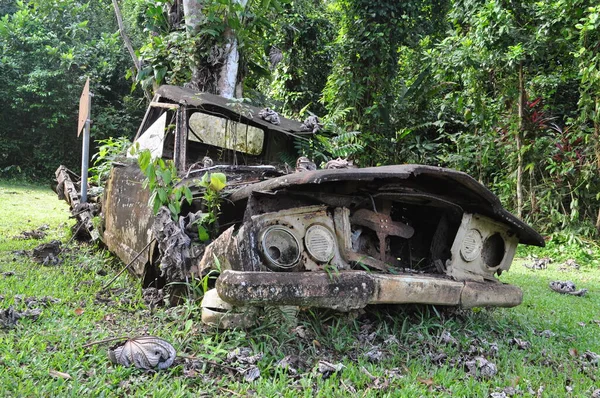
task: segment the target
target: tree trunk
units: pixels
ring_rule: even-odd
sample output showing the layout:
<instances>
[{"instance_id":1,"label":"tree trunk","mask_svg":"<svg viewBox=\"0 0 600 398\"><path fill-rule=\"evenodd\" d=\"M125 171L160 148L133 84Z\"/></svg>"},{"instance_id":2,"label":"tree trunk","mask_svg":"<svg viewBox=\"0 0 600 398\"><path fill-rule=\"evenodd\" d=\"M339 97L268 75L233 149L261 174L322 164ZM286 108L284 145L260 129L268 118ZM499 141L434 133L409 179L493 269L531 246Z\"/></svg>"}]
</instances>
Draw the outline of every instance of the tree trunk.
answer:
<instances>
[{"instance_id":1,"label":"tree trunk","mask_svg":"<svg viewBox=\"0 0 600 398\"><path fill-rule=\"evenodd\" d=\"M227 27L224 32L225 46L225 59L221 70L219 74L217 85L218 94L226 98L233 98L237 95L238 97L242 97L241 82L238 82L238 74L240 57L238 49L238 45L235 33L230 27ZM234 0L243 7L245 7L248 0Z\"/></svg>"},{"instance_id":2,"label":"tree trunk","mask_svg":"<svg viewBox=\"0 0 600 398\"><path fill-rule=\"evenodd\" d=\"M184 18L187 34L191 37L197 34L199 27L203 20L203 16L202 11L203 3L198 0L182 0ZM197 58L194 58L191 67L191 82L194 87L198 88L200 79L201 79Z\"/></svg>"},{"instance_id":3,"label":"tree trunk","mask_svg":"<svg viewBox=\"0 0 600 398\"><path fill-rule=\"evenodd\" d=\"M240 56L238 48L238 44L234 30L227 26L224 31L223 36L223 46L222 57L212 61L206 65L199 65L194 63L191 68L192 76L190 84L194 87L208 91L212 91L221 96L228 98L241 97L241 85L238 81L238 76ZM182 0L187 33L192 36L197 34L199 27L204 21L202 3L198 0ZM234 0L245 8L248 0Z\"/></svg>"},{"instance_id":4,"label":"tree trunk","mask_svg":"<svg viewBox=\"0 0 600 398\"><path fill-rule=\"evenodd\" d=\"M519 66L519 87L518 110L518 130L516 135L517 157L517 179L516 183L517 209L517 216L522 219L523 213L523 179L524 169L523 165L524 161L523 146L524 116L525 97L523 67L522 61Z\"/></svg>"},{"instance_id":5,"label":"tree trunk","mask_svg":"<svg viewBox=\"0 0 600 398\"><path fill-rule=\"evenodd\" d=\"M224 34L226 42L225 47L225 57L224 62L219 74L217 85L218 94L226 98L233 98L235 94L239 62L239 53L237 47L237 41L233 32L228 26L225 30Z\"/></svg>"},{"instance_id":6,"label":"tree trunk","mask_svg":"<svg viewBox=\"0 0 600 398\"><path fill-rule=\"evenodd\" d=\"M203 3L198 0L182 0L183 5L184 17L186 28L189 34L193 35L197 33L199 25L203 22L203 16L202 12L203 8Z\"/></svg>"},{"instance_id":7,"label":"tree trunk","mask_svg":"<svg viewBox=\"0 0 600 398\"><path fill-rule=\"evenodd\" d=\"M595 97L595 109L594 132L594 143L596 159L597 168L600 173L600 122L599 118L600 106L600 97ZM600 235L600 209L599 209L595 227Z\"/></svg>"}]
</instances>

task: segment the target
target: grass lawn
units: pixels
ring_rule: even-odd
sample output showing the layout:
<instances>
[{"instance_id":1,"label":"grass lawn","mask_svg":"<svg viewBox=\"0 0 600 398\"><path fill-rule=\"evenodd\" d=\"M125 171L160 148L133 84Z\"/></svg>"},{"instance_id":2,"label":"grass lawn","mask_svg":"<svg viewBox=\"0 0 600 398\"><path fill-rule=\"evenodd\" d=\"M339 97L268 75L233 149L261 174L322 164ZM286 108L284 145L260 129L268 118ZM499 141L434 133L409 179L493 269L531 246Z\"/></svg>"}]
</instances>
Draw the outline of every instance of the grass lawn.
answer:
<instances>
[{"instance_id":1,"label":"grass lawn","mask_svg":"<svg viewBox=\"0 0 600 398\"><path fill-rule=\"evenodd\" d=\"M67 207L50 189L0 182L0 312L10 307L23 312L29 307L42 309L38 318L20 318L13 328L0 328L0 396L148 396L163 397L196 396L392 396L495 396L590 396L599 388L600 336L600 268L585 263L580 270L559 271L560 260L551 264L547 270L530 271L519 260L501 280L520 286L525 294L524 304L514 309L479 309L467 311L428 307L383 308L347 314L313 310L301 311L296 327L265 315L255 330L218 331L201 325L197 299L175 308L148 310L144 305L137 282L124 274L114 283L108 293L98 293L122 265L105 251L72 242L63 251L64 264L46 267L14 251L31 249L53 239L69 242L71 221ZM118 336L135 336L149 333L171 342L181 356L171 368L156 373L111 364L105 352L112 343L82 347L87 343ZM589 291L585 297L563 296L548 289L549 281L568 280ZM46 238L19 240L16 235L48 224ZM589 258L600 258L596 249L582 246L574 250L593 250Z\"/></svg>"}]
</instances>

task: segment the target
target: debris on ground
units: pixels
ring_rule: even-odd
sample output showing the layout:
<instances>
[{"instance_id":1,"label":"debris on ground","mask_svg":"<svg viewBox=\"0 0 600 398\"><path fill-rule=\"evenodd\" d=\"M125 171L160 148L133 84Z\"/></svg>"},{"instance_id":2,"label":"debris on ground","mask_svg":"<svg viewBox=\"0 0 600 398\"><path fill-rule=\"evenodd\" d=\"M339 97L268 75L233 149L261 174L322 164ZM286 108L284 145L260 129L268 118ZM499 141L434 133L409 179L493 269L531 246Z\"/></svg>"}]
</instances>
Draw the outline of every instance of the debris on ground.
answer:
<instances>
[{"instance_id":1,"label":"debris on ground","mask_svg":"<svg viewBox=\"0 0 600 398\"><path fill-rule=\"evenodd\" d=\"M518 386L516 388L511 386L507 387L506 387L501 391L492 392L490 395L491 398L507 398L515 396L521 396L524 394Z\"/></svg>"},{"instance_id":2,"label":"debris on ground","mask_svg":"<svg viewBox=\"0 0 600 398\"><path fill-rule=\"evenodd\" d=\"M550 282L549 286L553 291L564 294L568 294L576 296L583 296L587 293L588 289L581 289L577 290L575 284L571 281L554 281Z\"/></svg>"},{"instance_id":3,"label":"debris on ground","mask_svg":"<svg viewBox=\"0 0 600 398\"><path fill-rule=\"evenodd\" d=\"M172 365L176 357L176 351L172 345L163 339L151 336L141 336L136 338L128 339L124 344L113 347L108 350L108 355L111 362L128 367L132 365L139 369L150 370L155 368L160 370L165 369Z\"/></svg>"},{"instance_id":4,"label":"debris on ground","mask_svg":"<svg viewBox=\"0 0 600 398\"><path fill-rule=\"evenodd\" d=\"M558 270L563 271L567 271L578 270L580 269L580 265L573 259L569 259L559 266Z\"/></svg>"},{"instance_id":5,"label":"debris on ground","mask_svg":"<svg viewBox=\"0 0 600 398\"><path fill-rule=\"evenodd\" d=\"M55 378L67 379L68 380L72 379L72 377L70 374L50 369L49 371L49 375Z\"/></svg>"},{"instance_id":6,"label":"debris on ground","mask_svg":"<svg viewBox=\"0 0 600 398\"><path fill-rule=\"evenodd\" d=\"M27 257L31 254L28 251L24 250L16 250L11 252L12 255L13 253L13 261L17 261L17 257Z\"/></svg>"},{"instance_id":7,"label":"debris on ground","mask_svg":"<svg viewBox=\"0 0 600 398\"><path fill-rule=\"evenodd\" d=\"M337 372L340 372L345 366L341 363L334 364L323 360L322 360L318 362L317 368L318 372L322 374L323 379L327 379L328 378L332 375Z\"/></svg>"},{"instance_id":8,"label":"debris on ground","mask_svg":"<svg viewBox=\"0 0 600 398\"><path fill-rule=\"evenodd\" d=\"M540 332L539 331L539 336L543 337L548 338L554 337L556 334L550 330L544 330Z\"/></svg>"},{"instance_id":9,"label":"debris on ground","mask_svg":"<svg viewBox=\"0 0 600 398\"><path fill-rule=\"evenodd\" d=\"M384 340L383 344L387 347L391 346L392 345L396 345L396 346L400 345L400 343L397 337L393 335L388 335Z\"/></svg>"},{"instance_id":10,"label":"debris on ground","mask_svg":"<svg viewBox=\"0 0 600 398\"><path fill-rule=\"evenodd\" d=\"M600 355L594 352L588 350L580 357L593 365L599 365L600 363Z\"/></svg>"},{"instance_id":11,"label":"debris on ground","mask_svg":"<svg viewBox=\"0 0 600 398\"><path fill-rule=\"evenodd\" d=\"M237 348L227 354L227 360L233 362L237 362L243 364L248 364L253 365L259 361L263 356L265 354L261 353L253 354L253 350L247 347L243 347L241 348Z\"/></svg>"},{"instance_id":12,"label":"debris on ground","mask_svg":"<svg viewBox=\"0 0 600 398\"><path fill-rule=\"evenodd\" d=\"M257 366L253 366L243 371L244 376L244 380L247 382L251 382L259 378L260 376L260 370Z\"/></svg>"},{"instance_id":13,"label":"debris on ground","mask_svg":"<svg viewBox=\"0 0 600 398\"><path fill-rule=\"evenodd\" d=\"M298 368L302 365L302 361L300 357L296 355L288 355L276 363L276 367L280 369L284 370L289 374L294 375L298 375Z\"/></svg>"},{"instance_id":14,"label":"debris on ground","mask_svg":"<svg viewBox=\"0 0 600 398\"><path fill-rule=\"evenodd\" d=\"M7 272L2 272L2 277L3 275L6 279L6 277L10 277L15 275L15 272L13 271L5 271Z\"/></svg>"},{"instance_id":15,"label":"debris on ground","mask_svg":"<svg viewBox=\"0 0 600 398\"><path fill-rule=\"evenodd\" d=\"M14 304L17 305L23 302L29 309L40 307L40 306L45 307L49 306L51 304L55 304L60 302L60 300L50 296L36 297L23 297L23 295L14 295Z\"/></svg>"},{"instance_id":16,"label":"debris on ground","mask_svg":"<svg viewBox=\"0 0 600 398\"><path fill-rule=\"evenodd\" d=\"M164 294L163 289L159 289L151 287L142 289L142 297L146 305L152 310L157 307L164 305Z\"/></svg>"},{"instance_id":17,"label":"debris on ground","mask_svg":"<svg viewBox=\"0 0 600 398\"><path fill-rule=\"evenodd\" d=\"M458 345L458 341L447 331L445 331L441 334L440 338L443 343L447 345L449 344L452 345Z\"/></svg>"},{"instance_id":18,"label":"debris on ground","mask_svg":"<svg viewBox=\"0 0 600 398\"><path fill-rule=\"evenodd\" d=\"M498 371L496 365L483 357L477 357L472 360L465 362L465 366L467 367L468 371L471 375L476 376L490 378L496 375Z\"/></svg>"},{"instance_id":19,"label":"debris on ground","mask_svg":"<svg viewBox=\"0 0 600 398\"><path fill-rule=\"evenodd\" d=\"M17 311L11 305L8 309L0 310L0 328L10 328L14 327L19 319L24 318L30 318L34 320L41 314L42 310L40 309L29 309L25 311L21 312Z\"/></svg>"},{"instance_id":20,"label":"debris on ground","mask_svg":"<svg viewBox=\"0 0 600 398\"><path fill-rule=\"evenodd\" d=\"M373 348L365 354L366 359L370 362L373 363L379 363L384 358L384 354L382 350L378 348Z\"/></svg>"},{"instance_id":21,"label":"debris on ground","mask_svg":"<svg viewBox=\"0 0 600 398\"><path fill-rule=\"evenodd\" d=\"M18 235L14 236L13 239L19 240L23 240L32 239L39 240L45 238L47 235L46 230L48 230L49 226L45 224L34 230L24 231L23 231Z\"/></svg>"},{"instance_id":22,"label":"debris on ground","mask_svg":"<svg viewBox=\"0 0 600 398\"><path fill-rule=\"evenodd\" d=\"M54 240L48 243L40 245L33 249L32 254L33 260L45 266L56 266L61 264L62 260L58 256L61 251L61 242L57 240Z\"/></svg>"},{"instance_id":23,"label":"debris on ground","mask_svg":"<svg viewBox=\"0 0 600 398\"><path fill-rule=\"evenodd\" d=\"M535 270L544 270L548 269L548 265L554 261L551 258L547 257L539 259L536 259L531 263L528 264L526 263L523 264L524 267Z\"/></svg>"},{"instance_id":24,"label":"debris on ground","mask_svg":"<svg viewBox=\"0 0 600 398\"><path fill-rule=\"evenodd\" d=\"M390 379L387 377L378 377L372 374L364 367L360 368L364 374L368 376L371 381L371 383L369 383L369 388L376 390L384 390L388 388L390 384ZM388 374L386 370L384 375L388 376Z\"/></svg>"},{"instance_id":25,"label":"debris on ground","mask_svg":"<svg viewBox=\"0 0 600 398\"><path fill-rule=\"evenodd\" d=\"M523 350L527 350L531 345L528 341L522 340L518 338L515 337L511 339L510 338L509 345L516 346L518 349Z\"/></svg>"}]
</instances>

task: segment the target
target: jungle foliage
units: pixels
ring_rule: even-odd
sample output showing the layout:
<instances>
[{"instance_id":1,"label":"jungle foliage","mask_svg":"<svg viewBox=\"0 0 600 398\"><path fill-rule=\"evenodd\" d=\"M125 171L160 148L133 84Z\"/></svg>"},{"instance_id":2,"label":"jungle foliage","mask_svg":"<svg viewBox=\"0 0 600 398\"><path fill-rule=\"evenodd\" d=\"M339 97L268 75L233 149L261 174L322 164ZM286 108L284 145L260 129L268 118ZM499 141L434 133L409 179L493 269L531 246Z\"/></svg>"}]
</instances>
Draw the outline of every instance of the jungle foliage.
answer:
<instances>
[{"instance_id":1,"label":"jungle foliage","mask_svg":"<svg viewBox=\"0 0 600 398\"><path fill-rule=\"evenodd\" d=\"M0 1L0 27L0 169L5 173L21 171L29 176L46 177L60 163L77 164L78 143L75 137L76 106L85 76L90 76L95 97L93 139L124 135L132 138L144 99L140 87L150 91L159 84L185 84L193 80L202 88L214 91L214 79L222 63L227 41L235 38L240 53L239 94L299 119L316 113L328 127L310 145L298 144L300 154L318 156L317 162L342 154L361 166L414 162L451 167L470 173L501 197L504 204L547 234L567 228L581 235L594 236L600 227L600 54L600 7L592 0L543 0L535 2L488 0L413 0L400 2L387 0L235 0L201 1L194 32L186 28L182 0L120 0L126 34L130 37L141 65L136 70L123 46L109 2L41 1Z\"/></svg>"}]
</instances>

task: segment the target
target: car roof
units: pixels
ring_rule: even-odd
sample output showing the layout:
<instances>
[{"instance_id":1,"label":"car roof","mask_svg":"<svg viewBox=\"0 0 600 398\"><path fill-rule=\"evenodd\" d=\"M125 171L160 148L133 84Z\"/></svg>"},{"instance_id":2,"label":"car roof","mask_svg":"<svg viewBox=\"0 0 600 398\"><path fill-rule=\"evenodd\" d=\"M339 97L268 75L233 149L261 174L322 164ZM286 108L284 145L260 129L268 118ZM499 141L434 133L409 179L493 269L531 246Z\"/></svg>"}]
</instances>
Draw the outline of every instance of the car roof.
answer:
<instances>
[{"instance_id":1,"label":"car roof","mask_svg":"<svg viewBox=\"0 0 600 398\"><path fill-rule=\"evenodd\" d=\"M279 115L280 124L276 125L262 119L258 115L263 108L253 106L235 99L230 99L204 92L200 92L193 89L169 85L162 85L156 92L161 98L165 98L176 103L189 106L201 108L208 113L216 114L220 114L231 120L239 120L249 124L290 135L303 135L312 134L312 131L308 131L301 122L283 117Z\"/></svg>"}]
</instances>

